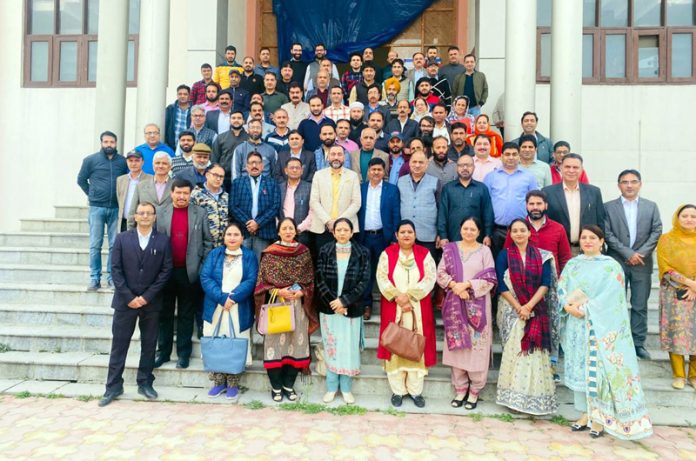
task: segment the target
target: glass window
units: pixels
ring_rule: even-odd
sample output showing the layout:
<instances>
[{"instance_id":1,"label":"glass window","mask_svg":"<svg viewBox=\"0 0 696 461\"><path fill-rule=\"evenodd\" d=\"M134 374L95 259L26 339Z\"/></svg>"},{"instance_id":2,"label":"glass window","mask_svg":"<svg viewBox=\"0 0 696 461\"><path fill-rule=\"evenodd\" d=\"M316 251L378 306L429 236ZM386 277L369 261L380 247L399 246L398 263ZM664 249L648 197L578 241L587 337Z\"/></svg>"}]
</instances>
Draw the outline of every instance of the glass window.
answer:
<instances>
[{"instance_id":1,"label":"glass window","mask_svg":"<svg viewBox=\"0 0 696 461\"><path fill-rule=\"evenodd\" d=\"M127 66L127 81L135 81L135 42L131 40L128 43Z\"/></svg>"},{"instance_id":2,"label":"glass window","mask_svg":"<svg viewBox=\"0 0 696 461\"><path fill-rule=\"evenodd\" d=\"M30 8L31 6L31 34L53 34L54 30L54 0L31 0Z\"/></svg>"},{"instance_id":3,"label":"glass window","mask_svg":"<svg viewBox=\"0 0 696 461\"><path fill-rule=\"evenodd\" d=\"M675 78L687 78L693 76L693 35L689 33L674 33L672 36L671 61L671 76Z\"/></svg>"},{"instance_id":4,"label":"glass window","mask_svg":"<svg viewBox=\"0 0 696 461\"><path fill-rule=\"evenodd\" d=\"M540 48L541 56L540 55L541 66L540 73L541 77L550 77L551 73L551 34L546 33L541 35L541 44Z\"/></svg>"},{"instance_id":5,"label":"glass window","mask_svg":"<svg viewBox=\"0 0 696 461\"><path fill-rule=\"evenodd\" d=\"M99 0L88 0L87 11L88 18L87 23L87 33L89 34L96 35L98 32L98 22L99 4Z\"/></svg>"},{"instance_id":6,"label":"glass window","mask_svg":"<svg viewBox=\"0 0 696 461\"><path fill-rule=\"evenodd\" d=\"M653 26L661 26L661 4L662 0L633 0L634 4L633 25L638 27Z\"/></svg>"},{"instance_id":7,"label":"glass window","mask_svg":"<svg viewBox=\"0 0 696 461\"><path fill-rule=\"evenodd\" d=\"M666 0L666 24L669 26L691 26L696 25L696 10L694 0Z\"/></svg>"},{"instance_id":8,"label":"glass window","mask_svg":"<svg viewBox=\"0 0 696 461\"><path fill-rule=\"evenodd\" d=\"M623 34L613 34L611 35L606 35L605 46L605 74L606 78L625 78L626 74L626 36Z\"/></svg>"},{"instance_id":9,"label":"glass window","mask_svg":"<svg viewBox=\"0 0 696 461\"><path fill-rule=\"evenodd\" d=\"M96 81L97 63L97 55L98 41L88 41L88 81L92 82Z\"/></svg>"},{"instance_id":10,"label":"glass window","mask_svg":"<svg viewBox=\"0 0 696 461\"><path fill-rule=\"evenodd\" d=\"M600 23L601 27L628 27L628 0L602 0L601 2Z\"/></svg>"},{"instance_id":11,"label":"glass window","mask_svg":"<svg viewBox=\"0 0 696 461\"><path fill-rule=\"evenodd\" d=\"M583 27L596 27L596 0L583 0Z\"/></svg>"},{"instance_id":12,"label":"glass window","mask_svg":"<svg viewBox=\"0 0 696 461\"><path fill-rule=\"evenodd\" d=\"M77 80L77 42L72 42L64 41L60 43L59 80L72 82Z\"/></svg>"},{"instance_id":13,"label":"glass window","mask_svg":"<svg viewBox=\"0 0 696 461\"><path fill-rule=\"evenodd\" d=\"M659 37L656 35L640 35L638 42L638 70L639 78L658 78L660 70L659 65Z\"/></svg>"},{"instance_id":14,"label":"glass window","mask_svg":"<svg viewBox=\"0 0 696 461\"><path fill-rule=\"evenodd\" d=\"M594 36L591 34L583 34L582 57L582 74L583 78L593 78L593 69L594 47Z\"/></svg>"},{"instance_id":15,"label":"glass window","mask_svg":"<svg viewBox=\"0 0 696 461\"><path fill-rule=\"evenodd\" d=\"M49 49L48 42L44 41L31 41L31 69L30 73L32 81L39 82L48 82L48 69L49 59L48 61Z\"/></svg>"},{"instance_id":16,"label":"glass window","mask_svg":"<svg viewBox=\"0 0 696 461\"><path fill-rule=\"evenodd\" d=\"M552 0L537 0L537 27L551 27L552 13Z\"/></svg>"},{"instance_id":17,"label":"glass window","mask_svg":"<svg viewBox=\"0 0 696 461\"><path fill-rule=\"evenodd\" d=\"M140 0L129 0L129 30L128 32L130 35L139 33L139 26L140 4Z\"/></svg>"},{"instance_id":18,"label":"glass window","mask_svg":"<svg viewBox=\"0 0 696 461\"><path fill-rule=\"evenodd\" d=\"M82 4L82 0L60 0L60 14L59 19L60 29L59 34L72 34L74 35L83 33L82 25L83 21L82 16L83 11Z\"/></svg>"}]
</instances>

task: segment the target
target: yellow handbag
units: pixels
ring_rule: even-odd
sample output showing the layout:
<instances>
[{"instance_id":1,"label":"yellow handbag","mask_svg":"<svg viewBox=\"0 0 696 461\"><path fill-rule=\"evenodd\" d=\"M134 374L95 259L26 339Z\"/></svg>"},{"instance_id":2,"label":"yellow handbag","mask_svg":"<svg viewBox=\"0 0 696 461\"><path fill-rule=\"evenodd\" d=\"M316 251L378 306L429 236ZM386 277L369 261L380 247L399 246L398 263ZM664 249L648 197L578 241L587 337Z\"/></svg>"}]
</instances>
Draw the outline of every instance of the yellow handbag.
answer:
<instances>
[{"instance_id":1,"label":"yellow handbag","mask_svg":"<svg viewBox=\"0 0 696 461\"><path fill-rule=\"evenodd\" d=\"M291 332L295 331L295 322L294 307L291 302L287 302L282 298L278 298L280 302L276 302L278 289L273 289L268 303L262 305L260 311L257 327L258 332L263 335L276 334Z\"/></svg>"}]
</instances>

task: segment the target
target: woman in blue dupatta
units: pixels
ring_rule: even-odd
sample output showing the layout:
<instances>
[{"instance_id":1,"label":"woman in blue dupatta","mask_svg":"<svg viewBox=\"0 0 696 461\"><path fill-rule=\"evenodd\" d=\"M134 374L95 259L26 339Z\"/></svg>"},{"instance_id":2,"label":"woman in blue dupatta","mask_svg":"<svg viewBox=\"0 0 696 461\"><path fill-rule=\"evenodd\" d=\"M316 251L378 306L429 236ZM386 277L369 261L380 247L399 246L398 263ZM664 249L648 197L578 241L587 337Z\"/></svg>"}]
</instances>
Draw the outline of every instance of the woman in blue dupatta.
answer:
<instances>
[{"instance_id":1,"label":"woman in blue dupatta","mask_svg":"<svg viewBox=\"0 0 696 461\"><path fill-rule=\"evenodd\" d=\"M481 222L476 217L466 217L460 224L461 241L448 243L444 248L443 255L437 269L437 283L446 291L442 311L445 334L445 346L443 350L443 364L452 367L452 383L456 394L450 405L457 408L464 404L466 410L476 409L479 394L487 381L493 335L492 329L491 294L497 284L494 262L490 249L477 241L482 229Z\"/></svg>"},{"instance_id":2,"label":"woman in blue dupatta","mask_svg":"<svg viewBox=\"0 0 696 461\"><path fill-rule=\"evenodd\" d=\"M529 243L530 225L525 219L514 219L509 227L509 233L514 244L500 252L496 261L499 299L497 322L500 329L503 351L497 386L496 402L513 410L534 415L543 415L555 412L557 408L554 379L550 359L551 343L551 322L549 308L556 306L554 258L552 253L538 248Z\"/></svg>"},{"instance_id":3,"label":"woman in blue dupatta","mask_svg":"<svg viewBox=\"0 0 696 461\"><path fill-rule=\"evenodd\" d=\"M606 432L620 439L633 440L644 438L652 434L652 426L646 408L644 394L641 386L638 363L632 338L625 294L624 274L620 266L613 258L600 254L604 243L604 234L598 226L588 225L583 227L580 236L580 244L583 254L571 259L564 268L559 283L559 307L561 319L561 344L564 350L565 386L574 391L575 408L583 414L571 427L574 432L591 428L590 435L595 439Z\"/></svg>"}]
</instances>

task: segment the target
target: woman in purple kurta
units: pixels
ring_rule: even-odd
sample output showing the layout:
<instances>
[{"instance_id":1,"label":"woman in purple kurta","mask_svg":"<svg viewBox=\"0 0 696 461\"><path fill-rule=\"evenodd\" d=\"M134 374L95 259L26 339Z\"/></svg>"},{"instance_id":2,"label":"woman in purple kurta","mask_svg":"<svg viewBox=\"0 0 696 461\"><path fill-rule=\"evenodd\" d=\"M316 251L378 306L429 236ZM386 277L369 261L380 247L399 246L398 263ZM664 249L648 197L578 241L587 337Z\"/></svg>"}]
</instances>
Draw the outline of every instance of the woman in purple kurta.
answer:
<instances>
[{"instance_id":1,"label":"woman in purple kurta","mask_svg":"<svg viewBox=\"0 0 696 461\"><path fill-rule=\"evenodd\" d=\"M437 282L446 292L442 309L445 337L442 363L452 367L452 381L456 394L451 403L453 407L461 407L464 403L467 410L476 408L479 394L486 384L491 352L492 336L491 292L497 283L492 254L487 246L480 244L477 240L482 228L478 218L470 217L463 220L460 226L462 240L445 245L442 259L438 265Z\"/></svg>"}]
</instances>

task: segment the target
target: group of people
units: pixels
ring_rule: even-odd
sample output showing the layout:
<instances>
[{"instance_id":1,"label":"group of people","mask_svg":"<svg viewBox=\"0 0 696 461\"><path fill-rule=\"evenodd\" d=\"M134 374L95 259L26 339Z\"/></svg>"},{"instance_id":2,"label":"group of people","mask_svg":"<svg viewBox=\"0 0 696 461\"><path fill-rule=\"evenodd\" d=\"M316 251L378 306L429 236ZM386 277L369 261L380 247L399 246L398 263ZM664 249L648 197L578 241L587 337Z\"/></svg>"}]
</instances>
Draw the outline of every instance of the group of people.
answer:
<instances>
[{"instance_id":1,"label":"group of people","mask_svg":"<svg viewBox=\"0 0 696 461\"><path fill-rule=\"evenodd\" d=\"M371 317L375 284L380 292L380 335L393 322L424 337L424 350L418 361L392 354L380 341L379 350L397 408L408 395L417 407L424 407L424 377L436 361L435 308L441 309L445 337L442 362L452 368L453 406L474 409L487 379L495 324L499 328L503 347L496 401L513 410L537 415L555 412L559 355L564 354L564 382L575 394L580 417L572 429L632 439L650 435L651 428L641 387L637 358L646 359L647 311L655 246L660 272L660 334L663 349L670 351L675 387L696 386L696 279L696 207L687 204L676 212L672 231L664 235L657 205L639 195L643 179L637 170L623 170L617 180L622 197L604 204L599 188L590 185L580 156L564 140L553 143L536 130L538 118L532 111L521 115L522 135L506 143L479 110L487 95L485 76L474 69L475 58L468 54L461 66L455 46L448 51L449 64L440 66L434 56L417 53L408 72L395 54L384 69L368 59L372 50L351 57L350 70L339 79L321 44L315 47L316 61L302 63L300 44L292 44L292 60L275 69L263 49L259 66L248 56L237 66L233 46L226 49L226 61L215 68L202 66L203 81L177 90L177 102L167 108L164 144L157 124L145 126L145 142L121 157L114 132L101 134L101 150L85 159L77 179L89 199L91 291L100 288L102 240L106 226L110 243L107 284L114 289L114 336L104 406L123 393L122 371L135 322L139 318L142 346L138 377L139 393L155 399L152 370L171 360L176 320L176 367L188 368L195 322L198 336L210 336L218 323L222 334L230 334L227 312L236 336L249 338L263 305L279 298L293 306L294 331L264 335L263 358L274 401L296 400L295 379L311 363L310 335L320 329L326 370L326 403L340 393L346 403L353 403L352 378L359 374L364 322ZM238 399L240 376L212 372L210 395ZM630 287L630 320L625 291ZM684 357L691 354L687 379Z\"/></svg>"}]
</instances>

